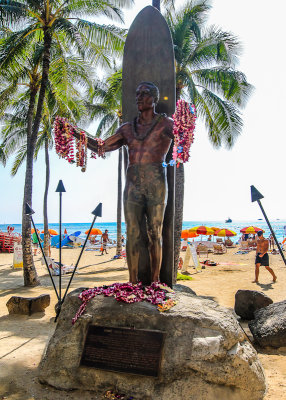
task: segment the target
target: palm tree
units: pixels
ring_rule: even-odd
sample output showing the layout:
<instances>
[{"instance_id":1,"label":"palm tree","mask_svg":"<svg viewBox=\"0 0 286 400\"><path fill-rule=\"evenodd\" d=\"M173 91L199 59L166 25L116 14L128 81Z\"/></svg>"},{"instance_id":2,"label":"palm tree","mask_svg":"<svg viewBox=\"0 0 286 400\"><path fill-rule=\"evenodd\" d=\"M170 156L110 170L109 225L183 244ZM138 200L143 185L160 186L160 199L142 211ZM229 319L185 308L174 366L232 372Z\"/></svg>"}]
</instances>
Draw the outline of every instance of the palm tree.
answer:
<instances>
[{"instance_id":1,"label":"palm tree","mask_svg":"<svg viewBox=\"0 0 286 400\"><path fill-rule=\"evenodd\" d=\"M110 54L117 54L122 48L122 30L113 26L107 26L87 21L77 17L78 15L90 17L105 16L122 21L122 13L118 7L130 6L133 0L116 0L112 3L107 0L38 0L23 0L16 1L0 0L0 22L3 28L16 30L0 42L0 71L14 77L23 73L22 65L26 63L27 49L31 43L43 43L40 86L36 101L37 88L31 87L29 106L27 116L27 146L26 169L23 205L22 232L24 283L28 286L38 285L37 275L33 263L31 251L30 228L30 220L24 212L26 202L32 203L32 186L33 160L37 136L40 126L51 61L51 48L60 46L62 50L71 49L84 59L88 59L92 63L99 63L109 66Z\"/></svg>"},{"instance_id":2,"label":"palm tree","mask_svg":"<svg viewBox=\"0 0 286 400\"><path fill-rule=\"evenodd\" d=\"M210 0L194 0L186 3L181 10L177 11L172 6L167 10L165 16L173 39L175 56L176 78L176 99L184 98L194 104L197 110L197 117L204 121L211 142L216 149L224 145L230 149L234 144L236 139L241 132L243 124L240 114L240 109L245 105L253 87L248 83L244 74L236 69L236 67L241 49L238 39L234 36L215 27L206 27L206 20L207 14L211 7ZM184 171L182 163L176 170L175 234L175 266L178 264L183 215L184 181Z\"/></svg>"},{"instance_id":3,"label":"palm tree","mask_svg":"<svg viewBox=\"0 0 286 400\"><path fill-rule=\"evenodd\" d=\"M49 149L53 149L53 125L55 117L59 114L68 118L75 123L86 115L86 108L82 97L77 87L91 87L91 81L90 66L86 64L83 60L71 56L62 58L62 54L58 54L57 58L54 54L50 69L48 86L43 111L43 116L35 147L34 157L36 160L40 150L44 147L45 153L46 177L43 209L44 221L44 250L46 255L48 255L49 242L48 225L47 200L48 195L50 171L49 160ZM20 167L27 157L27 139L25 134L26 112L28 107L25 102L22 94L14 99L13 106L18 113L6 114L1 118L5 122L2 134L3 140L3 151L6 158L16 153L16 155L11 172L12 176L16 175ZM25 95L27 97L27 89Z\"/></svg>"},{"instance_id":4,"label":"palm tree","mask_svg":"<svg viewBox=\"0 0 286 400\"><path fill-rule=\"evenodd\" d=\"M114 134L116 130L122 123L122 69L118 70L115 68L113 73L104 81L106 82L100 81L96 82L91 93L90 100L88 107L91 119L101 119L97 129L96 136L105 138ZM122 155L123 149L121 147L118 151L118 174L117 197L117 243L116 254L120 256L122 249L122 243L121 239L122 233L121 231L122 215Z\"/></svg>"}]
</instances>

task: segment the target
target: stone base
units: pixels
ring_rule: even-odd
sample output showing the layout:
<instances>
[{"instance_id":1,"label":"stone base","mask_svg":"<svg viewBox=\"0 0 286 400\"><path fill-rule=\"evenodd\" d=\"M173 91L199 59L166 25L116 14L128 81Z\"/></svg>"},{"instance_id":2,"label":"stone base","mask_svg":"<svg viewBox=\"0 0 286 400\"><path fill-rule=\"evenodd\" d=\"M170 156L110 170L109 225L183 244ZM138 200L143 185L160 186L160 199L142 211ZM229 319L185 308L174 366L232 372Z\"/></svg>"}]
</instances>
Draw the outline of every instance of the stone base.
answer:
<instances>
[{"instance_id":1,"label":"stone base","mask_svg":"<svg viewBox=\"0 0 286 400\"><path fill-rule=\"evenodd\" d=\"M12 296L6 304L9 314L19 314L30 315L37 312L44 312L45 308L50 305L50 295L44 294L39 296L35 297L26 298L18 296Z\"/></svg>"},{"instance_id":2,"label":"stone base","mask_svg":"<svg viewBox=\"0 0 286 400\"><path fill-rule=\"evenodd\" d=\"M155 306L146 302L131 304L118 303L114 298L98 296L89 302L85 312L72 327L71 321L82 302L78 298L81 289L73 291L66 299L59 318L56 330L47 347L39 368L39 380L60 389L72 389L93 390L100 396L110 389L133 397L137 400L178 400L182 399L203 400L259 400L263 398L266 389L264 374L256 352L245 336L236 319L228 309L221 307L214 301L198 297L189 289L181 285L175 285L178 303L167 312L160 313ZM133 327L137 329L146 329L163 331L166 335L162 353L162 360L159 378L106 371L79 365L89 324L113 327Z\"/></svg>"}]
</instances>

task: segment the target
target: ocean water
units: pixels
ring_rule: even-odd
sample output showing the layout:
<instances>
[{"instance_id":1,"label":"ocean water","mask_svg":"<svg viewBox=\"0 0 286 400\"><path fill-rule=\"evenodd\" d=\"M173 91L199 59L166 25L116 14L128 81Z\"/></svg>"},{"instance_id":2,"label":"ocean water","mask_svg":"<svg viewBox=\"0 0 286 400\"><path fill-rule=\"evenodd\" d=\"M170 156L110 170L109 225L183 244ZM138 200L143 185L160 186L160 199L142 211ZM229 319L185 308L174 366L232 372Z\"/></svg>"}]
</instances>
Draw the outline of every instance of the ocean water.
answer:
<instances>
[{"instance_id":1,"label":"ocean water","mask_svg":"<svg viewBox=\"0 0 286 400\"><path fill-rule=\"evenodd\" d=\"M238 235L232 238L232 240L237 241L241 236L240 229L249 226L256 226L266 231L264 235L266 238L271 234L267 224L264 220L250 221L234 221L231 223L226 223L223 221L183 221L183 229L187 229L196 226L205 225L211 227L226 228L235 231ZM62 234L66 228L68 234L72 234L76 231L81 231L80 237L86 237L85 233L90 227L91 223L62 223ZM272 227L279 242L281 242L286 235L285 231L286 229L286 220L276 220L274 221L270 221ZM99 228L103 232L106 228L109 232L109 236L112 240L116 240L116 222L110 222L108 223L95 223L93 227ZM59 225L56 223L50 223L49 228L59 232ZM21 233L21 224L13 224L14 230L13 232ZM124 221L122 224L122 234L126 235L126 229ZM7 231L7 225L0 225L0 231ZM41 232L43 229L43 224L36 224L36 226ZM196 240L201 240L201 236L195 239Z\"/></svg>"}]
</instances>

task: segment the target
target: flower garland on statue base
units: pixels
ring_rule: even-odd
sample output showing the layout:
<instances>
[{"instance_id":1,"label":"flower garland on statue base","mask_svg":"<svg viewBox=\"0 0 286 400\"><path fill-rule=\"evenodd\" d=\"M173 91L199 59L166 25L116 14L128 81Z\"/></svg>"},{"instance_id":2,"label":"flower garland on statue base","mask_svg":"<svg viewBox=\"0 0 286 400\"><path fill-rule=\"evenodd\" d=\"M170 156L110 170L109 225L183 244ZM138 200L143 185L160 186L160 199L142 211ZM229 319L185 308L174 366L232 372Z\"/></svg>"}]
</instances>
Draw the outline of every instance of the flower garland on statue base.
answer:
<instances>
[{"instance_id":1,"label":"flower garland on statue base","mask_svg":"<svg viewBox=\"0 0 286 400\"><path fill-rule=\"evenodd\" d=\"M188 103L184 100L178 100L175 113L173 115L174 124L173 127L174 142L173 151L173 159L169 163L163 162L162 166L166 167L169 165L173 166L177 164L177 167L179 167L180 163L184 163L188 161L190 156L190 147L194 140L194 134L196 118L196 110L194 105Z\"/></svg>"},{"instance_id":2,"label":"flower garland on statue base","mask_svg":"<svg viewBox=\"0 0 286 400\"><path fill-rule=\"evenodd\" d=\"M141 282L134 284L129 282L125 283L114 283L108 286L101 286L85 290L79 294L79 298L81 299L82 303L74 318L71 320L73 325L84 312L89 301L97 295L103 295L107 297L113 296L118 302L131 303L147 301L157 306L158 310L162 312L168 310L177 303L174 298L175 292L164 283L154 282L149 286L143 286Z\"/></svg>"},{"instance_id":3,"label":"flower garland on statue base","mask_svg":"<svg viewBox=\"0 0 286 400\"><path fill-rule=\"evenodd\" d=\"M78 128L74 126L65 118L57 116L54 123L55 147L57 154L61 157L65 159L70 163L74 163L76 162L76 166L80 166L82 172L86 171L87 161L87 151L88 137L86 133ZM103 158L105 157L104 148L104 141L99 138L93 138L97 143L97 155L96 155L95 151L91 153L91 158L95 158L98 154L98 156ZM75 162L74 155L74 141L76 141L75 147L77 151L76 154L76 160ZM74 137L75 133L79 134L80 138L78 139Z\"/></svg>"}]
</instances>

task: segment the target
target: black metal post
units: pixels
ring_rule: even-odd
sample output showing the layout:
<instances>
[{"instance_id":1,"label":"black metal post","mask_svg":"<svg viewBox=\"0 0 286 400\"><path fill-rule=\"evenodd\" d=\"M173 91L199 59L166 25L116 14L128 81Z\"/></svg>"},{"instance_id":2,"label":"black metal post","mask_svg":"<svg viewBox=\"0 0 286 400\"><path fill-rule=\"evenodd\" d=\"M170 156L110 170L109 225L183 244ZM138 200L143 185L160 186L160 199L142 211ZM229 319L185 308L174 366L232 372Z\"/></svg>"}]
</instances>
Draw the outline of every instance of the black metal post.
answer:
<instances>
[{"instance_id":1,"label":"black metal post","mask_svg":"<svg viewBox=\"0 0 286 400\"><path fill-rule=\"evenodd\" d=\"M252 202L253 202L257 201L259 205L263 215L267 223L273 237L277 246L281 256L283 260L285 265L286 265L286 260L284 256L283 252L278 242L278 241L266 214L260 201L260 200L265 197L252 185L251 186L251 198Z\"/></svg>"},{"instance_id":2,"label":"black metal post","mask_svg":"<svg viewBox=\"0 0 286 400\"><path fill-rule=\"evenodd\" d=\"M152 6L156 8L160 11L160 0L152 0Z\"/></svg>"},{"instance_id":3,"label":"black metal post","mask_svg":"<svg viewBox=\"0 0 286 400\"><path fill-rule=\"evenodd\" d=\"M257 201L259 205L263 215L267 223L273 237L277 246L281 256L283 260L285 265L286 265L286 260L282 250L279 244L275 234L270 223L266 214L260 201L261 200L257 200Z\"/></svg>"},{"instance_id":4,"label":"black metal post","mask_svg":"<svg viewBox=\"0 0 286 400\"><path fill-rule=\"evenodd\" d=\"M99 203L99 204L96 208L92 213L94 216L92 223L84 243L79 256L68 284L63 297L61 301L60 300L56 315L55 322L56 322L61 310L61 307L64 302L65 299L70 286L77 268L83 252L84 250L92 229L97 216L102 216L102 203Z\"/></svg>"},{"instance_id":5,"label":"black metal post","mask_svg":"<svg viewBox=\"0 0 286 400\"><path fill-rule=\"evenodd\" d=\"M61 303L61 294L62 276L62 265L61 258L62 236L62 210L62 193L66 191L65 190L62 180L60 180L57 187L56 192L59 192L59 238L59 303Z\"/></svg>"},{"instance_id":6,"label":"black metal post","mask_svg":"<svg viewBox=\"0 0 286 400\"><path fill-rule=\"evenodd\" d=\"M42 247L40 239L31 214L35 212L31 209L31 208L27 202L26 205L26 215L29 215L31 219L32 224L34 228L42 254L43 257L51 280L57 297L59 301L59 295L55 285L55 283L51 274L51 272L47 262L45 254Z\"/></svg>"},{"instance_id":7,"label":"black metal post","mask_svg":"<svg viewBox=\"0 0 286 400\"><path fill-rule=\"evenodd\" d=\"M62 271L61 252L61 234L62 229L61 225L62 217L62 194L60 191L59 196L59 233L60 237L59 244L59 299L61 302L61 285Z\"/></svg>"}]
</instances>

